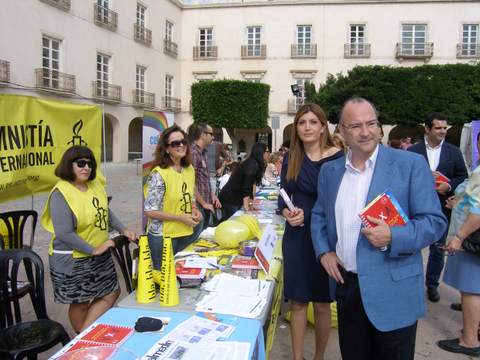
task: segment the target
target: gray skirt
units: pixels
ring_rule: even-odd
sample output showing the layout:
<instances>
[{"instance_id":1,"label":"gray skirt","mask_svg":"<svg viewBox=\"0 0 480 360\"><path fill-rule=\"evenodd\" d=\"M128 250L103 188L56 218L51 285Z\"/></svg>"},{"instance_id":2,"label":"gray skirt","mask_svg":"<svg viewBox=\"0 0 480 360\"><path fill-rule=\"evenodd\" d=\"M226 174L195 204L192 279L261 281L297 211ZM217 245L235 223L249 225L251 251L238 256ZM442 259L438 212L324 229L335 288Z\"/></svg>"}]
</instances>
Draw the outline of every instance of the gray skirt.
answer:
<instances>
[{"instance_id":1,"label":"gray skirt","mask_svg":"<svg viewBox=\"0 0 480 360\"><path fill-rule=\"evenodd\" d=\"M110 252L109 251L99 256L93 256L77 259L67 254L54 254L50 256L50 271L53 288L54 298L56 303L70 304L86 302L102 297L117 290L118 288L118 282L114 264Z\"/></svg>"}]
</instances>

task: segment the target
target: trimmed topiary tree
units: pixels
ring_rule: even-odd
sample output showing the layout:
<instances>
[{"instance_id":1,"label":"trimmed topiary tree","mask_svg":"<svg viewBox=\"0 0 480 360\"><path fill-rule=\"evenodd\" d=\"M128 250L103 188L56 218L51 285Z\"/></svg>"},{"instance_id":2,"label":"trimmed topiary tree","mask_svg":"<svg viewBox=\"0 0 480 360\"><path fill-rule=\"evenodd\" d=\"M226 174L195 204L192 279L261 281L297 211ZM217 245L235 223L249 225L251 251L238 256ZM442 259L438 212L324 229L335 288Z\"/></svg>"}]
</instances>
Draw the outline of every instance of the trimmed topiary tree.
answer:
<instances>
[{"instance_id":1,"label":"trimmed topiary tree","mask_svg":"<svg viewBox=\"0 0 480 360\"><path fill-rule=\"evenodd\" d=\"M204 122L214 127L221 127L229 129L238 128L263 128L267 126L270 85L236 80L214 80L195 83L191 87L192 115L195 122Z\"/></svg>"},{"instance_id":2,"label":"trimmed topiary tree","mask_svg":"<svg viewBox=\"0 0 480 360\"><path fill-rule=\"evenodd\" d=\"M356 67L349 71L347 75L339 74L337 76L329 75L326 81L316 93L314 85L310 84L306 87L308 100L319 104L325 111L330 122L337 123L340 110L344 101L353 96L361 96L367 98L375 104L380 113L380 119L385 124L414 124L423 123L428 113L435 111L444 113L452 124L464 123L480 117L480 65L456 64L446 65L425 65L413 67L365 66Z\"/></svg>"}]
</instances>

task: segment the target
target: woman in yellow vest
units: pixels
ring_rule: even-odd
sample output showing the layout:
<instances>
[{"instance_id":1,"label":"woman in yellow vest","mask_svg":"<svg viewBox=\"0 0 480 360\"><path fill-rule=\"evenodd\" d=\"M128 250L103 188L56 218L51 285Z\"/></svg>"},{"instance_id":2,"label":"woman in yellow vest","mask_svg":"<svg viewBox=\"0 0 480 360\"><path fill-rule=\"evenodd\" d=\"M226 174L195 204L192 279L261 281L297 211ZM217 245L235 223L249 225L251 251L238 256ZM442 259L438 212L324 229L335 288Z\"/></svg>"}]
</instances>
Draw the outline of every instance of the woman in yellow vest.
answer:
<instances>
[{"instance_id":1,"label":"woman in yellow vest","mask_svg":"<svg viewBox=\"0 0 480 360\"><path fill-rule=\"evenodd\" d=\"M196 239L191 238L194 228L202 219L200 212L194 206L195 171L191 163L191 156L186 134L180 127L174 125L164 130L159 139L155 153L155 158L152 164L152 169L145 185L145 199L144 208L145 214L148 218L147 232L152 259L153 268L157 270L161 269L162 250L164 237L171 237L174 253L183 249Z\"/></svg>"},{"instance_id":2,"label":"woman in yellow vest","mask_svg":"<svg viewBox=\"0 0 480 360\"><path fill-rule=\"evenodd\" d=\"M91 150L83 146L73 146L65 152L55 171L55 175L60 179L51 192L45 206L41 221L44 228L53 234L49 251L50 270L55 302L69 304L69 318L74 330L80 332L92 323L113 305L120 294L114 264L108 250L115 245L108 237L109 225L132 240L136 237L135 233L125 229L108 208L108 201L104 186L96 177L96 160Z\"/></svg>"}]
</instances>

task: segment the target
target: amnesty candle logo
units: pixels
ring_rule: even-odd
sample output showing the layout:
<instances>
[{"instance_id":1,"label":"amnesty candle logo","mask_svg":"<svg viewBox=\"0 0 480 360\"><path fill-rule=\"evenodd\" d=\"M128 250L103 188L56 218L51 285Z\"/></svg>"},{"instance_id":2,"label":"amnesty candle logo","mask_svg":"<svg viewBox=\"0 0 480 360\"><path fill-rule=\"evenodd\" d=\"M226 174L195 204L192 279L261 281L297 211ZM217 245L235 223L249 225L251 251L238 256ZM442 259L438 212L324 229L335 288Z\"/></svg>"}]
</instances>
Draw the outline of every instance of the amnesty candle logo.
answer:
<instances>
[{"instance_id":1,"label":"amnesty candle logo","mask_svg":"<svg viewBox=\"0 0 480 360\"><path fill-rule=\"evenodd\" d=\"M72 137L71 142L70 140L67 144L74 146L79 145L83 146L87 146L88 144L84 141L79 133L83 126L83 122L81 118L73 127L73 131L74 135Z\"/></svg>"},{"instance_id":2,"label":"amnesty candle logo","mask_svg":"<svg viewBox=\"0 0 480 360\"><path fill-rule=\"evenodd\" d=\"M100 229L101 230L106 230L107 228L107 217L108 211L104 208L100 206L100 202L98 198L93 196L92 203L97 212L95 216L95 221L94 226Z\"/></svg>"},{"instance_id":3,"label":"amnesty candle logo","mask_svg":"<svg viewBox=\"0 0 480 360\"><path fill-rule=\"evenodd\" d=\"M54 173L55 168L66 150L73 145L89 145L98 161L101 157L101 110L98 106L47 100L33 97L5 94L0 94L0 202L10 200L35 193L50 190L58 180ZM103 180L103 175L97 173Z\"/></svg>"}]
</instances>

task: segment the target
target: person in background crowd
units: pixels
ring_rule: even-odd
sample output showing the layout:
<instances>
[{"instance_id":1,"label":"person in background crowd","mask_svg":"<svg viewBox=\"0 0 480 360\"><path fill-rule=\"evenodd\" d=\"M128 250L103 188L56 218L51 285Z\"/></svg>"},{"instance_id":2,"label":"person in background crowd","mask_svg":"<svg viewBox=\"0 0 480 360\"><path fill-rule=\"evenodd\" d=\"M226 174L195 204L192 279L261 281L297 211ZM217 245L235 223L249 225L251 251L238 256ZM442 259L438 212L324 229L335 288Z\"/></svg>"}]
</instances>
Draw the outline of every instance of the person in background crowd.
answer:
<instances>
[{"instance_id":1,"label":"person in background crowd","mask_svg":"<svg viewBox=\"0 0 480 360\"><path fill-rule=\"evenodd\" d=\"M279 152L275 152L270 155L268 161L264 175L264 181L265 179L268 185L272 184L276 184L277 179L280 174L282 163L283 155Z\"/></svg>"},{"instance_id":2,"label":"person in background crowd","mask_svg":"<svg viewBox=\"0 0 480 360\"><path fill-rule=\"evenodd\" d=\"M343 360L369 360L373 359L414 360L417 320L426 313L425 296L422 285L423 274L422 249L437 241L446 228L447 222L442 212L434 187L433 177L424 159L416 154L389 148L379 144L380 126L374 105L364 98L352 98L345 103L340 114L340 131L349 147L347 156L327 163L321 168L318 184L318 198L312 211L311 230L316 256L332 279L331 295L336 297L338 317L340 350ZM368 203L389 189L408 218L408 222L401 226L389 226L382 218L366 217L375 227L362 227L359 214Z\"/></svg>"},{"instance_id":3,"label":"person in background crowd","mask_svg":"<svg viewBox=\"0 0 480 360\"><path fill-rule=\"evenodd\" d=\"M438 341L438 346L444 350L455 353L461 353L474 357L480 357L480 344L479 340L480 334L479 326L480 318L480 257L462 250L462 244L468 236L480 228L480 166L477 166L468 179L456 187L455 196L447 199L447 207L452 208L451 221L448 236L449 242L445 248L452 256L448 257L443 279L445 283L460 291L461 295L461 307L463 318L463 332L459 338ZM477 137L477 148L480 152L479 137L480 132Z\"/></svg>"},{"instance_id":4,"label":"person in background crowd","mask_svg":"<svg viewBox=\"0 0 480 360\"><path fill-rule=\"evenodd\" d=\"M317 104L308 104L300 107L295 116L292 132L290 150L284 157L281 174L281 186L287 193L295 205L295 210L289 210L282 198L279 197L278 206L286 220L286 226L282 244L284 260L284 296L291 302L291 337L294 360L303 360L303 346L307 320L307 308L309 302L313 302L315 321L315 360L323 359L330 331L330 301L328 275L315 258L310 229L311 210L317 197L317 180L320 169L325 163L343 156L343 152L335 146L329 131L326 117L322 109Z\"/></svg>"},{"instance_id":5,"label":"person in background crowd","mask_svg":"<svg viewBox=\"0 0 480 360\"><path fill-rule=\"evenodd\" d=\"M218 186L219 192L225 186L229 179L232 173L235 172L235 171L239 164L238 162L233 162L224 168L226 169L225 174L218 179Z\"/></svg>"},{"instance_id":6,"label":"person in background crowd","mask_svg":"<svg viewBox=\"0 0 480 360\"><path fill-rule=\"evenodd\" d=\"M348 148L343 138L340 133L334 133L332 137L333 141L333 142L337 148L341 149L342 151L346 153L348 149Z\"/></svg>"},{"instance_id":7,"label":"person in background crowd","mask_svg":"<svg viewBox=\"0 0 480 360\"><path fill-rule=\"evenodd\" d=\"M409 147L413 145L412 142L412 138L410 137L405 137L400 140L401 144L402 145L400 145L403 150L407 150Z\"/></svg>"},{"instance_id":8,"label":"person in background crowd","mask_svg":"<svg viewBox=\"0 0 480 360\"><path fill-rule=\"evenodd\" d=\"M281 146L279 150L282 154L286 154L284 153L288 152L290 145L290 139L288 139L284 141Z\"/></svg>"},{"instance_id":9,"label":"person in background crowd","mask_svg":"<svg viewBox=\"0 0 480 360\"><path fill-rule=\"evenodd\" d=\"M160 137L154 154L155 158L152 163L152 168L144 188L145 201L144 206L144 212L148 219L147 232L153 267L156 271L161 269L163 242L164 237L171 237L174 253L183 249L196 239L192 238L193 229L202 221L202 215L195 205L195 171L191 163L191 155L186 133L176 124L163 131Z\"/></svg>"},{"instance_id":10,"label":"person in background crowd","mask_svg":"<svg viewBox=\"0 0 480 360\"><path fill-rule=\"evenodd\" d=\"M392 148L397 149L402 149L401 145L401 141L398 139L392 139L388 141L388 145Z\"/></svg>"},{"instance_id":11,"label":"person in background crowd","mask_svg":"<svg viewBox=\"0 0 480 360\"><path fill-rule=\"evenodd\" d=\"M467 171L463 157L459 148L445 141L445 137L447 133L447 118L443 115L439 113L430 113L425 122L425 137L423 142L419 142L409 147L408 150L416 153L422 155L428 163L434 177L442 175L449 179L449 183L441 182L436 182L436 188L437 194L445 216L450 219L451 210L446 207L446 202L449 196L453 195L455 188L467 178ZM439 280L444 264L444 252L442 248L445 243L447 232L445 232L437 243L431 245L427 264L425 284L427 289L427 296L430 301L437 302L441 299L438 290Z\"/></svg>"},{"instance_id":12,"label":"person in background crowd","mask_svg":"<svg viewBox=\"0 0 480 360\"><path fill-rule=\"evenodd\" d=\"M189 128L189 136L193 141L191 146L192 158L192 164L195 170L195 182L196 188L195 197L197 206L202 213L203 221L200 225L195 228L193 237L196 239L203 229L209 226L211 214L215 212L215 208L221 208L221 205L215 193L211 188L210 175L207 165L207 148L213 141L214 137L213 130L209 125L202 123L191 124Z\"/></svg>"},{"instance_id":13,"label":"person in background crowd","mask_svg":"<svg viewBox=\"0 0 480 360\"><path fill-rule=\"evenodd\" d=\"M227 183L220 192L219 199L222 205L222 221L226 220L230 217L238 210L243 207L245 211L253 210L253 200L255 192L255 185L260 185L262 180L266 165L266 159L268 159L269 153L267 146L262 143L255 143L252 147L251 152L249 157L239 165L235 172L233 172Z\"/></svg>"},{"instance_id":14,"label":"person in background crowd","mask_svg":"<svg viewBox=\"0 0 480 360\"><path fill-rule=\"evenodd\" d=\"M78 333L86 328L105 312L114 305L120 293L114 264L109 249L115 246L114 242L108 238L109 225L133 241L137 234L125 228L109 208L105 186L96 178L97 162L91 150L84 146L73 146L65 151L55 171L55 175L60 178L50 193L42 215L41 222L44 228L53 235L50 245L49 254L50 271L55 302L69 304L68 314L73 329Z\"/></svg>"}]
</instances>

